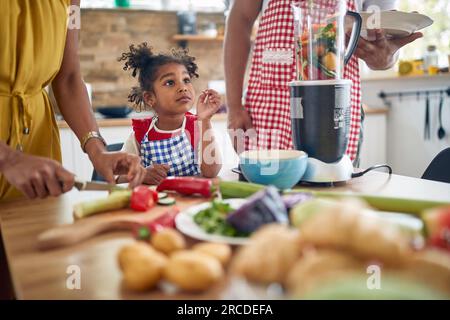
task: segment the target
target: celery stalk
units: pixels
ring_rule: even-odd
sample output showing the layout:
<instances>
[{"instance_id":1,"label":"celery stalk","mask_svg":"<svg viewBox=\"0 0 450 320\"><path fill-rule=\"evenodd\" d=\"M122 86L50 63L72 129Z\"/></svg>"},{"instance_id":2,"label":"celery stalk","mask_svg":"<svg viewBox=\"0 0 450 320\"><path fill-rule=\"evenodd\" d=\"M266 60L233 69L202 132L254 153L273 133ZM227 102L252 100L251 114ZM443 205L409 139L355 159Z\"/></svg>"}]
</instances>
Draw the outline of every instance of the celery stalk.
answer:
<instances>
[{"instance_id":1,"label":"celery stalk","mask_svg":"<svg viewBox=\"0 0 450 320\"><path fill-rule=\"evenodd\" d=\"M306 190L297 189L289 192L289 193L302 192L310 193L314 196L319 197L342 198L343 197L355 197L366 201L371 206L376 209L381 211L400 212L412 214L420 217L422 212L427 209L443 206L449 206L450 202L414 199L399 198L362 194L354 194L342 192L320 191Z\"/></svg>"}]
</instances>

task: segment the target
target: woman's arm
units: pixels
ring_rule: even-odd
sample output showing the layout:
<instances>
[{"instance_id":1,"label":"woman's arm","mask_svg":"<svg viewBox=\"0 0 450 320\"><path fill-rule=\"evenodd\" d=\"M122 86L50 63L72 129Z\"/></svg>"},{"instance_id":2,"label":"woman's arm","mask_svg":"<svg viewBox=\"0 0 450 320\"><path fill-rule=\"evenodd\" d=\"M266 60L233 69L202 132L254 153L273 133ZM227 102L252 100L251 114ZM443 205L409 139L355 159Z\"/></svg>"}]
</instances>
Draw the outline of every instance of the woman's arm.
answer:
<instances>
[{"instance_id":1,"label":"woman's arm","mask_svg":"<svg viewBox=\"0 0 450 320\"><path fill-rule=\"evenodd\" d=\"M145 175L143 182L144 184L153 185L158 185L161 181L167 177L167 174L171 166L164 164L154 164L144 169L146 170ZM134 133L131 133L127 140L125 142L122 151L139 156L140 157L139 143L138 144ZM118 175L116 178L116 183L124 183L128 182L126 175Z\"/></svg>"},{"instance_id":2,"label":"woman's arm","mask_svg":"<svg viewBox=\"0 0 450 320\"><path fill-rule=\"evenodd\" d=\"M226 85L226 90L228 110L228 127L232 130L247 130L252 128L252 124L250 116L242 105L242 97L244 82L244 78L251 46L251 36L253 25L262 7L262 0L235 0L232 6L226 22L226 30L224 44L224 65ZM232 141L235 150L239 147L235 141Z\"/></svg>"},{"instance_id":3,"label":"woman's arm","mask_svg":"<svg viewBox=\"0 0 450 320\"><path fill-rule=\"evenodd\" d=\"M63 59L60 70L52 83L52 87L61 113L68 124L80 141L87 132L94 131L99 131L89 100L86 88L82 79L78 53L78 45L79 29L67 29L66 41ZM96 151L102 151L106 150L104 145L97 139L90 139L85 146L89 156ZM72 0L72 5L79 5L80 0Z\"/></svg>"},{"instance_id":4,"label":"woman's arm","mask_svg":"<svg viewBox=\"0 0 450 320\"><path fill-rule=\"evenodd\" d=\"M70 28L67 32L66 42L62 64L60 69L52 84L54 94L61 112L64 118L70 127L81 141L87 133L93 131L97 132L99 131L88 97L86 88L82 80L78 52L78 44L79 30ZM84 148L95 168L109 183L114 183L114 174L126 174L131 186L137 185L141 183L145 175L145 170L140 164L140 157L122 152L107 152L106 148L103 144L101 140L94 138L88 140ZM79 0L72 0L72 5L79 5Z\"/></svg>"}]
</instances>

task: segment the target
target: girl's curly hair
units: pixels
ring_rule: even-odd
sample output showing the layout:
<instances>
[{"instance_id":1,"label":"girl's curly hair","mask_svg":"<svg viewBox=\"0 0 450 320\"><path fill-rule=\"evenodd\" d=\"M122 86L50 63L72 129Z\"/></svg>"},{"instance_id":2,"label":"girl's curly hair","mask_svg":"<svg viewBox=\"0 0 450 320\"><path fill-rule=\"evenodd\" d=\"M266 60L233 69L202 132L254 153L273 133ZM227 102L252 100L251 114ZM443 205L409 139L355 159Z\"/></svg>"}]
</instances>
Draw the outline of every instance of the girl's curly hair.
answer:
<instances>
[{"instance_id":1,"label":"girl's curly hair","mask_svg":"<svg viewBox=\"0 0 450 320\"><path fill-rule=\"evenodd\" d=\"M129 47L129 51L122 53L121 57L118 58L118 61L125 61L123 69L124 71L131 70L133 77L139 76L138 77L139 86L132 88L130 93L128 96L128 101L133 103L135 110L140 111L145 110L146 106L143 95L144 91L153 91L153 84L156 79L157 69L163 65L170 63L177 63L185 66L190 77L198 78L197 68L198 68L194 57L188 55L188 51L184 49L172 49L170 53L162 53L156 54L152 52L153 48L148 46L146 42L144 42L136 46L132 44Z\"/></svg>"}]
</instances>

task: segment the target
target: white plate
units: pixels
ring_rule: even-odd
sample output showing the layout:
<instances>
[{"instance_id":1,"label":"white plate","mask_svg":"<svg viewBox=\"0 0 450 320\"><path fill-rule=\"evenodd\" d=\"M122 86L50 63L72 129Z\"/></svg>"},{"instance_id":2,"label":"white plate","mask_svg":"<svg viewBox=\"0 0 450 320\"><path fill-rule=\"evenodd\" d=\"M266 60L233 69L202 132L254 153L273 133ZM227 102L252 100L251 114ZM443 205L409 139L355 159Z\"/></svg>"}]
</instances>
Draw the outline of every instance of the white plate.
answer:
<instances>
[{"instance_id":1,"label":"white plate","mask_svg":"<svg viewBox=\"0 0 450 320\"><path fill-rule=\"evenodd\" d=\"M206 241L236 245L243 245L248 243L249 238L245 237L230 237L206 233L202 228L197 225L193 219L196 214L200 211L208 208L212 204L209 202L193 206L188 208L179 213L175 218L175 222L177 229L186 235L195 239ZM239 208L242 204L247 201L244 199L228 199L222 201L230 204L233 209Z\"/></svg>"},{"instance_id":2,"label":"white plate","mask_svg":"<svg viewBox=\"0 0 450 320\"><path fill-rule=\"evenodd\" d=\"M370 12L360 12L363 22L361 36L370 40L367 36L367 30L374 29L383 29L388 37L397 38L405 37L415 32L432 25L434 21L429 17L425 15L417 13L411 13L399 11L381 11L379 19L380 24L379 27L374 24L378 21L374 15L378 13Z\"/></svg>"}]
</instances>

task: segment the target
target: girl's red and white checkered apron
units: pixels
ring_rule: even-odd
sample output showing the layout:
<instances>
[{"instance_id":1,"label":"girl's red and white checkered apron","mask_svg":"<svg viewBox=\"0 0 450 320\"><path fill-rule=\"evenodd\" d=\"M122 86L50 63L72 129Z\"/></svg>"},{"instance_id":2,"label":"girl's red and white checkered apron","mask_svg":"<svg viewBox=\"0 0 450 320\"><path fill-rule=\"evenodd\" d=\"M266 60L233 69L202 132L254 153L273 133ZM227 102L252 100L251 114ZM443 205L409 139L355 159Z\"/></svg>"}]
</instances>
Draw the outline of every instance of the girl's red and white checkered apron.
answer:
<instances>
[{"instance_id":1,"label":"girl's red and white checkered apron","mask_svg":"<svg viewBox=\"0 0 450 320\"><path fill-rule=\"evenodd\" d=\"M295 80L296 74L295 68L294 25L292 9L291 5L299 2L292 0L270 0L269 4L261 16L253 51L252 64L249 77L249 82L245 98L245 106L250 115L258 136L257 145L250 138L250 142L246 141L246 149L293 149L291 131L290 102L288 82ZM349 133L349 140L346 153L354 160L357 153L361 121L361 92L358 59L353 55L344 70L344 78L352 80L351 95L351 121ZM332 6L336 0L320 0L314 2L324 6ZM347 0L347 10L356 10L354 0ZM268 55L271 59L264 59Z\"/></svg>"}]
</instances>

